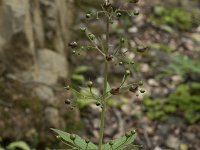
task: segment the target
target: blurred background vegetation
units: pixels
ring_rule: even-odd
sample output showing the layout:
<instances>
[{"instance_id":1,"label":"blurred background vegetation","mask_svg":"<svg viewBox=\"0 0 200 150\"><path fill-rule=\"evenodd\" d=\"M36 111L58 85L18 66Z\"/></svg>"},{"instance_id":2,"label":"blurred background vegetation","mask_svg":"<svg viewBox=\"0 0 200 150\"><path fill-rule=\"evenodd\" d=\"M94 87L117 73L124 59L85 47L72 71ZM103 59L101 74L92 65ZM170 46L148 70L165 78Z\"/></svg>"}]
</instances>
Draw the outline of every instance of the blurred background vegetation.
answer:
<instances>
[{"instance_id":1,"label":"blurred background vegetation","mask_svg":"<svg viewBox=\"0 0 200 150\"><path fill-rule=\"evenodd\" d=\"M68 83L78 89L79 86L85 86L86 81L93 80L95 85L94 92L101 92L102 86L102 59L93 52L83 51L80 56L74 56L72 51L68 47L68 43L73 40L83 43L87 43L79 28L86 27L95 35L103 38L105 34L105 24L103 20L90 19L86 21L85 14L100 9L101 0L0 0L0 150L13 150L18 149L27 150L34 149L43 150L63 148L63 144L58 142L49 128L53 127L80 134L97 143L99 126L99 110L91 101L79 100L79 108L71 109L64 105L65 99L70 97L72 93L67 93L63 87ZM114 0L112 5L139 10L140 15L132 18L124 16L112 23L111 40L113 48L122 36L125 40L124 50L129 49L127 56L135 61L133 72L133 78L137 80L143 80L146 91L145 96L139 95L138 97L133 94L124 94L109 100L110 108L106 117L105 141L121 136L127 129L136 129L138 134L136 144L143 145L145 150L200 150L200 31L200 0L194 0L141 0L137 6L131 6L123 0ZM124 71L123 67L113 64L110 68L109 78L113 86L120 83ZM145 44L149 45L149 50L142 55L138 55L135 51L135 46L139 44ZM84 88L79 91L87 94Z\"/></svg>"}]
</instances>

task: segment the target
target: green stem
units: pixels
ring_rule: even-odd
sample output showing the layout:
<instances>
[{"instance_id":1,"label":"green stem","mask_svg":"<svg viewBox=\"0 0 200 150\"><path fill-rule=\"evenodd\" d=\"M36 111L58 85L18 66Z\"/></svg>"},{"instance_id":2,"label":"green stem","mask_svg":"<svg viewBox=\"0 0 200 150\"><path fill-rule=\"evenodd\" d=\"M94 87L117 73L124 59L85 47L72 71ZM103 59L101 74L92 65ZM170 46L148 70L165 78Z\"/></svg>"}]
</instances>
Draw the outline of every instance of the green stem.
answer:
<instances>
[{"instance_id":1,"label":"green stem","mask_svg":"<svg viewBox=\"0 0 200 150\"><path fill-rule=\"evenodd\" d=\"M103 105L101 113L101 117L100 130L99 135L100 135L99 139L99 143L98 150L102 150L103 136L104 132L105 116L107 104L106 103L106 96L103 96L102 101L104 102ZM105 57L104 77L104 80L103 95L106 95L107 90L108 72L108 63ZM108 54L109 44L109 17L107 17L106 22L106 49L105 53L107 57Z\"/></svg>"}]
</instances>

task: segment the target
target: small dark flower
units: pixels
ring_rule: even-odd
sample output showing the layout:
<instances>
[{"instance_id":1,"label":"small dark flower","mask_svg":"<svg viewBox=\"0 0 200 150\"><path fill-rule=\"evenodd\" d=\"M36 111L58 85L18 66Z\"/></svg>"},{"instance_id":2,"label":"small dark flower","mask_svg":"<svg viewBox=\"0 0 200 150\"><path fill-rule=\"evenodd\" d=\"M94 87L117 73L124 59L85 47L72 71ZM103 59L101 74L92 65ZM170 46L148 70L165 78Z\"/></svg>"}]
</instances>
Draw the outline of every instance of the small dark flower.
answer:
<instances>
[{"instance_id":1,"label":"small dark flower","mask_svg":"<svg viewBox=\"0 0 200 150\"><path fill-rule=\"evenodd\" d=\"M113 55L109 54L110 55L106 56L106 60L108 61L111 61L113 59Z\"/></svg>"},{"instance_id":2,"label":"small dark flower","mask_svg":"<svg viewBox=\"0 0 200 150\"><path fill-rule=\"evenodd\" d=\"M119 88L120 87L111 89L110 93L113 95L115 95L119 94Z\"/></svg>"},{"instance_id":3,"label":"small dark flower","mask_svg":"<svg viewBox=\"0 0 200 150\"><path fill-rule=\"evenodd\" d=\"M71 102L68 98L66 101L65 99L65 104L69 105L70 103L71 105Z\"/></svg>"},{"instance_id":4,"label":"small dark flower","mask_svg":"<svg viewBox=\"0 0 200 150\"><path fill-rule=\"evenodd\" d=\"M137 48L137 52L143 53L144 52L147 50L147 46L138 46Z\"/></svg>"}]
</instances>

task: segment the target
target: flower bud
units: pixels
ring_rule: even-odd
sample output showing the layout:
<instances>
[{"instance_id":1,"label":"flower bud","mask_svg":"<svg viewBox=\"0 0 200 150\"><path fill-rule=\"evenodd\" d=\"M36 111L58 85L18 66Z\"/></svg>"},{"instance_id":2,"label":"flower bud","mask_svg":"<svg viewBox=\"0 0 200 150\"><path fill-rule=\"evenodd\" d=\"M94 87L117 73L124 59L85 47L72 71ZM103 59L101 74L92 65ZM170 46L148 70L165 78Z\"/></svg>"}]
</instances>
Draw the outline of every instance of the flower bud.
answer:
<instances>
[{"instance_id":1,"label":"flower bud","mask_svg":"<svg viewBox=\"0 0 200 150\"><path fill-rule=\"evenodd\" d=\"M125 41L125 39L123 38L122 39L121 37L120 42L122 45Z\"/></svg>"},{"instance_id":2,"label":"flower bud","mask_svg":"<svg viewBox=\"0 0 200 150\"><path fill-rule=\"evenodd\" d=\"M139 81L138 85L141 86L143 85L143 81Z\"/></svg>"},{"instance_id":3,"label":"flower bud","mask_svg":"<svg viewBox=\"0 0 200 150\"><path fill-rule=\"evenodd\" d=\"M85 139L85 142L88 144L90 141L87 139Z\"/></svg>"},{"instance_id":4,"label":"flower bud","mask_svg":"<svg viewBox=\"0 0 200 150\"><path fill-rule=\"evenodd\" d=\"M91 16L91 14L89 12L87 15L86 13L86 17L88 20Z\"/></svg>"},{"instance_id":5,"label":"flower bud","mask_svg":"<svg viewBox=\"0 0 200 150\"><path fill-rule=\"evenodd\" d=\"M123 15L119 12L116 13L118 14L116 14L118 18L119 18Z\"/></svg>"},{"instance_id":6,"label":"flower bud","mask_svg":"<svg viewBox=\"0 0 200 150\"><path fill-rule=\"evenodd\" d=\"M113 141L110 141L109 144L111 146L114 144Z\"/></svg>"},{"instance_id":7,"label":"flower bud","mask_svg":"<svg viewBox=\"0 0 200 150\"><path fill-rule=\"evenodd\" d=\"M78 45L76 41L74 41L68 44L70 46L68 47L75 48L78 46Z\"/></svg>"},{"instance_id":8,"label":"flower bud","mask_svg":"<svg viewBox=\"0 0 200 150\"><path fill-rule=\"evenodd\" d=\"M119 65L123 65L123 62L119 62Z\"/></svg>"},{"instance_id":9,"label":"flower bud","mask_svg":"<svg viewBox=\"0 0 200 150\"><path fill-rule=\"evenodd\" d=\"M132 73L131 72L130 70L126 70L125 75L128 76Z\"/></svg>"},{"instance_id":10,"label":"flower bud","mask_svg":"<svg viewBox=\"0 0 200 150\"><path fill-rule=\"evenodd\" d=\"M88 35L91 40L94 40L95 36L94 34L89 33Z\"/></svg>"},{"instance_id":11,"label":"flower bud","mask_svg":"<svg viewBox=\"0 0 200 150\"><path fill-rule=\"evenodd\" d=\"M67 90L70 90L70 86L68 85L65 87L63 87Z\"/></svg>"},{"instance_id":12,"label":"flower bud","mask_svg":"<svg viewBox=\"0 0 200 150\"><path fill-rule=\"evenodd\" d=\"M73 142L76 138L76 135L72 134L71 133L70 138Z\"/></svg>"},{"instance_id":13,"label":"flower bud","mask_svg":"<svg viewBox=\"0 0 200 150\"><path fill-rule=\"evenodd\" d=\"M93 82L92 81L88 81L87 84L87 85L90 89L93 85Z\"/></svg>"},{"instance_id":14,"label":"flower bud","mask_svg":"<svg viewBox=\"0 0 200 150\"><path fill-rule=\"evenodd\" d=\"M128 132L126 133L125 134L126 138L129 138L131 135L132 134Z\"/></svg>"},{"instance_id":15,"label":"flower bud","mask_svg":"<svg viewBox=\"0 0 200 150\"><path fill-rule=\"evenodd\" d=\"M133 130L131 132L132 135L136 134L136 132L137 131Z\"/></svg>"},{"instance_id":16,"label":"flower bud","mask_svg":"<svg viewBox=\"0 0 200 150\"><path fill-rule=\"evenodd\" d=\"M86 32L86 28L82 27L79 29L83 32Z\"/></svg>"},{"instance_id":17,"label":"flower bud","mask_svg":"<svg viewBox=\"0 0 200 150\"><path fill-rule=\"evenodd\" d=\"M57 135L56 137L57 139L61 139L61 136Z\"/></svg>"},{"instance_id":18,"label":"flower bud","mask_svg":"<svg viewBox=\"0 0 200 150\"><path fill-rule=\"evenodd\" d=\"M140 93L145 93L145 91L146 90L142 89L141 88Z\"/></svg>"},{"instance_id":19,"label":"flower bud","mask_svg":"<svg viewBox=\"0 0 200 150\"><path fill-rule=\"evenodd\" d=\"M135 16L138 16L139 15L139 11L137 10L135 10L134 13Z\"/></svg>"}]
</instances>

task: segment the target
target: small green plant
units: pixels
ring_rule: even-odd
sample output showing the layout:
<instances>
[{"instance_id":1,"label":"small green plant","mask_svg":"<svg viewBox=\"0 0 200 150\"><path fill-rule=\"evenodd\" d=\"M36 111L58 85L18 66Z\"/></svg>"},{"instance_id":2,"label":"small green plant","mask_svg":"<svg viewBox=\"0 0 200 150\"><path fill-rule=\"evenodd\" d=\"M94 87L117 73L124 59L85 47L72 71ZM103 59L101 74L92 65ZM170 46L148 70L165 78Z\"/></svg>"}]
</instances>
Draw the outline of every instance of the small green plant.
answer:
<instances>
[{"instance_id":1,"label":"small green plant","mask_svg":"<svg viewBox=\"0 0 200 150\"><path fill-rule=\"evenodd\" d=\"M191 12L187 11L182 8L165 6L155 6L154 9L153 13L150 18L152 23L159 26L165 30L171 32L174 30L172 29L186 30L190 29L192 26L194 22L193 19L194 14Z\"/></svg>"},{"instance_id":2,"label":"small green plant","mask_svg":"<svg viewBox=\"0 0 200 150\"><path fill-rule=\"evenodd\" d=\"M83 66L78 66L74 71L72 75L72 81L78 84L81 84L85 82L86 80L83 74L90 70L90 68L86 66L82 65Z\"/></svg>"},{"instance_id":3,"label":"small green plant","mask_svg":"<svg viewBox=\"0 0 200 150\"><path fill-rule=\"evenodd\" d=\"M80 32L84 33L90 44L80 44L75 41L69 43L69 47L71 47L74 56L80 57L82 51L94 51L101 55L103 59L104 66L103 73L103 88L102 93L95 91L95 85L92 81L88 81L85 85L86 86L79 89L81 90L75 89L70 85L66 85L65 89L68 91L72 91L73 95L72 101L68 99L64 102L72 108L78 106L82 106L89 103L95 103L97 107L101 107L100 118L100 123L99 140L98 145L93 144L90 140L84 139L77 135L68 133L57 129L52 129L57 135L57 137L72 149L85 150L123 150L127 148L133 147L137 146L133 144L137 133L133 130L128 132L123 136L118 139L113 140L103 145L104 129L104 122L109 101L108 101L112 96L121 94L128 91L138 95L138 92L143 93L146 91L142 88L143 84L142 81L129 82L126 80L132 76L132 70L134 65L134 61L129 59L125 56L127 56L128 50L124 51L122 49L125 45L125 40L123 37L119 39L116 47L112 46L111 48L110 37L110 26L115 19L120 19L124 16L130 16L128 17L137 16L140 12L133 10L126 10L119 8L113 7L109 0L105 0L105 2L101 6L102 10L95 13L90 12L85 15L86 19L90 20L95 19L99 20L100 18L105 21L106 29L105 38L100 38L96 36L92 33L88 31L85 27L80 27ZM124 66L124 75L121 82L118 86L111 87L108 81L109 77L109 67L112 63L116 65ZM138 45L135 49L137 54L146 52L147 46L142 45ZM135 4L140 0L129 0L130 3Z\"/></svg>"},{"instance_id":4,"label":"small green plant","mask_svg":"<svg viewBox=\"0 0 200 150\"><path fill-rule=\"evenodd\" d=\"M31 150L31 149L27 144L26 142L22 141L14 141L16 142L12 142L7 146L5 147L7 148L0 147L0 150L18 150L16 149L25 150Z\"/></svg>"},{"instance_id":5,"label":"small green plant","mask_svg":"<svg viewBox=\"0 0 200 150\"><path fill-rule=\"evenodd\" d=\"M187 56L179 54L177 54L173 56L172 55L171 60L169 64L166 68L162 69L161 68L161 72L159 76L159 77L175 75L179 75L184 76L190 74L200 74L200 60L199 56L197 59L192 59Z\"/></svg>"},{"instance_id":6,"label":"small green plant","mask_svg":"<svg viewBox=\"0 0 200 150\"><path fill-rule=\"evenodd\" d=\"M200 83L194 83L196 82L192 83L180 85L167 99L146 99L145 98L144 103L147 109L147 114L151 120L152 119L166 120L169 116L178 112L183 115L186 120L190 123L195 123L199 121L200 121L200 92L199 94L200 88Z\"/></svg>"}]
</instances>

